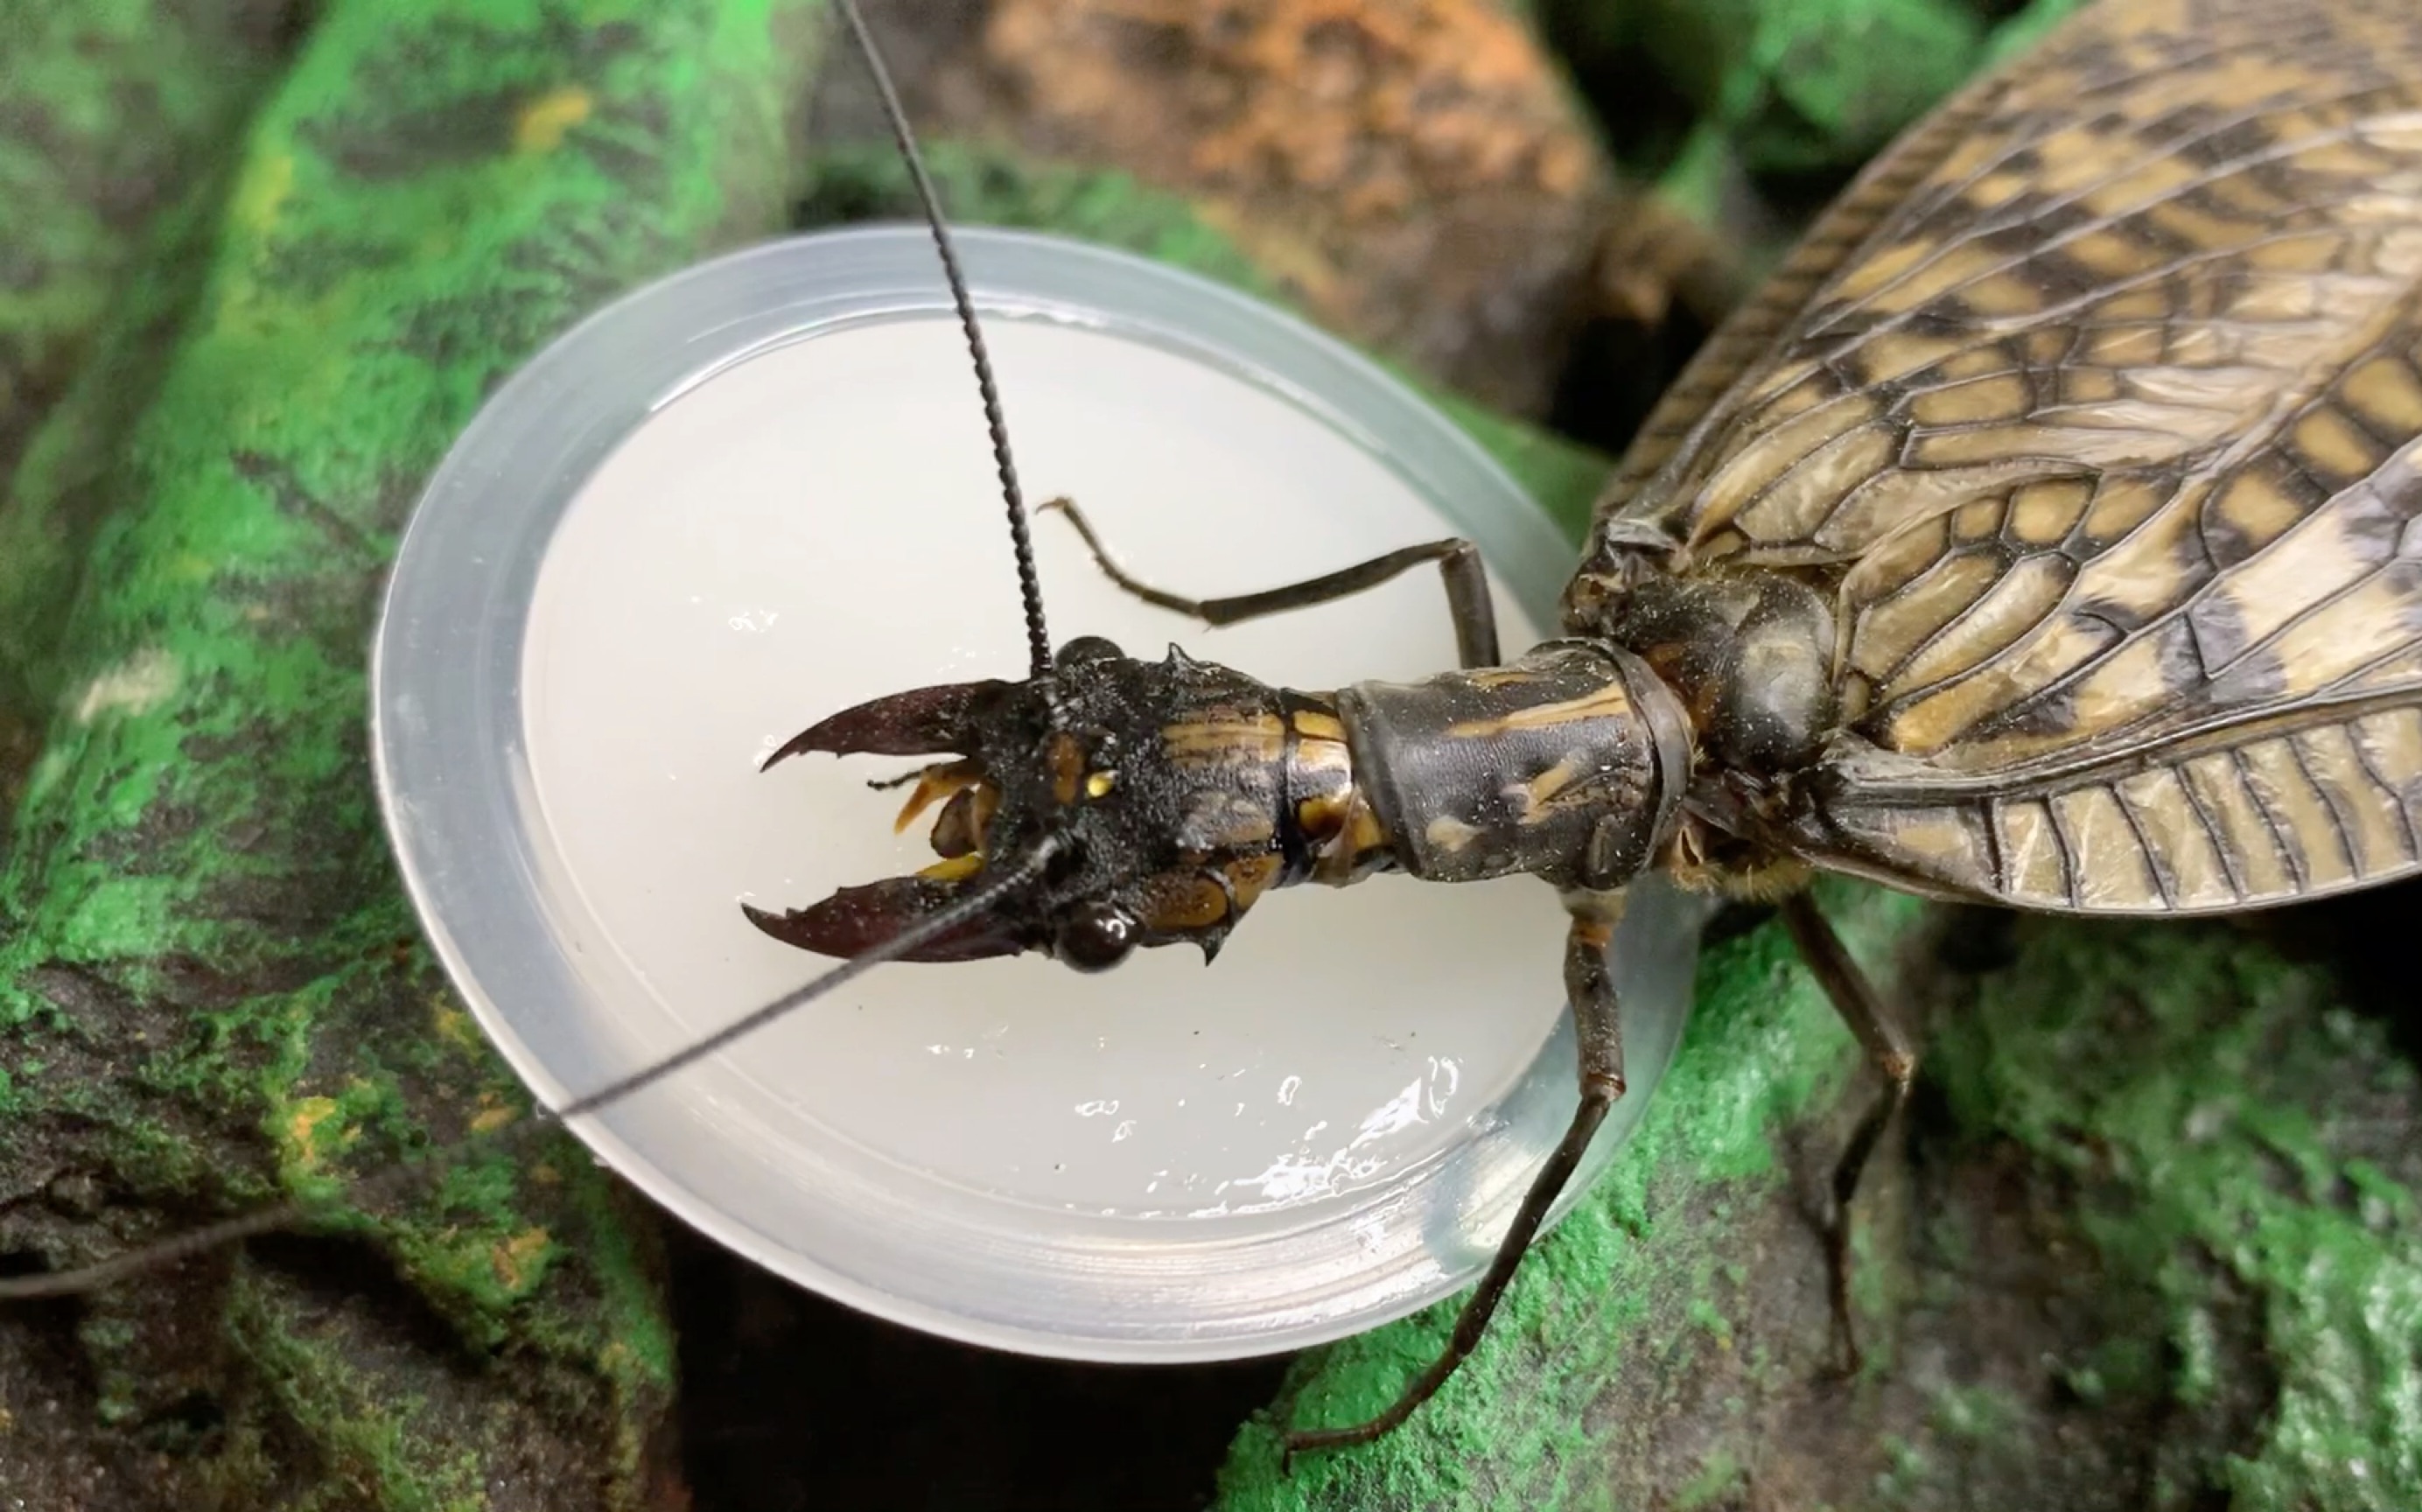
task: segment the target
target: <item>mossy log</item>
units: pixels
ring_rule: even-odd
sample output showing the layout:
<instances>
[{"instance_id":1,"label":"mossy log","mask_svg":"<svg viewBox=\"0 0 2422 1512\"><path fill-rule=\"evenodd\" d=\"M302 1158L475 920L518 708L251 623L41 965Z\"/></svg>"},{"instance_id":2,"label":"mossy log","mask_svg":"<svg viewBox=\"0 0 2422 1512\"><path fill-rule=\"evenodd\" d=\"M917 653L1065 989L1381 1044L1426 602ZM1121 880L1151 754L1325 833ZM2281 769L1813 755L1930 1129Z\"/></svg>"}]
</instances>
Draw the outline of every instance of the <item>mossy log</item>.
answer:
<instances>
[{"instance_id":1,"label":"mossy log","mask_svg":"<svg viewBox=\"0 0 2422 1512\"><path fill-rule=\"evenodd\" d=\"M324 1191L410 1149L511 1116L525 1097L476 1033L417 936L378 832L365 748L366 651L383 575L417 487L494 384L566 324L632 284L779 227L791 202L797 112L818 47L817 6L782 0L670 0L584 6L334 0L243 130L192 249L198 274L169 341L149 339L164 293L152 288L99 315L97 343L144 351L149 391L106 447L106 496L79 504L79 522L102 521L62 634L28 638L18 686L51 690L45 743L24 782L0 896L0 1252L17 1265L71 1265L283 1193ZM311 1239L252 1245L71 1306L0 1319L0 1486L36 1505L565 1507L665 1505L680 1483L668 1449L671 1344L642 1221L576 1147L558 1140L535 1161L479 1160L453 1170L433 1198L362 1213L338 1205ZM72 544L87 532L39 480L11 494L5 538ZM16 623L39 622L67 604L65 550L8 594ZM151 130L114 105L103 81L93 129Z\"/></svg>"}]
</instances>

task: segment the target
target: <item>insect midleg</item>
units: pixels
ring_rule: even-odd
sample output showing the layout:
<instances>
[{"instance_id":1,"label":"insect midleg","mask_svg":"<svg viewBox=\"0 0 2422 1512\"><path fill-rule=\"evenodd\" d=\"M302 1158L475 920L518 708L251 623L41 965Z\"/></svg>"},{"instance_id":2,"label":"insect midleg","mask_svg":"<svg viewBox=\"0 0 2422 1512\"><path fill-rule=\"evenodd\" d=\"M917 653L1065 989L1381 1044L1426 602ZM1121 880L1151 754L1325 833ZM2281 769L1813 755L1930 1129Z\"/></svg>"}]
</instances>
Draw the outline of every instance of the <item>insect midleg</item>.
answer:
<instances>
[{"instance_id":1,"label":"insect midleg","mask_svg":"<svg viewBox=\"0 0 2422 1512\"><path fill-rule=\"evenodd\" d=\"M1445 1349L1380 1415L1342 1428L1289 1431L1284 1438L1284 1454L1369 1443L1398 1426L1439 1390L1475 1347L1539 1230L1625 1086L1619 1010L1607 956L1625 897L1618 892L1570 894L1565 902L1573 916L1567 935L1565 968L1568 1005L1575 1018L1581 1098L1566 1131L1530 1186L1483 1279L1457 1314Z\"/></svg>"},{"instance_id":2,"label":"insect midleg","mask_svg":"<svg viewBox=\"0 0 2422 1512\"><path fill-rule=\"evenodd\" d=\"M1123 590L1145 602L1220 626L1342 599L1378 586L1424 562L1438 562L1446 591L1462 669L1495 666L1500 658L1496 622L1482 559L1471 542L1456 537L1403 548L1320 576L1253 593L1199 601L1145 585L1119 566L1075 502L1064 496L1046 501L1039 510L1064 513L1077 531L1106 575Z\"/></svg>"},{"instance_id":3,"label":"insect midleg","mask_svg":"<svg viewBox=\"0 0 2422 1512\"><path fill-rule=\"evenodd\" d=\"M1848 1367L1855 1373L1862 1360L1848 1303L1849 1206L1864 1170L1888 1125L1908 1100L1919 1059L1913 1042L1848 952L1815 901L1805 891L1789 896L1781 906L1782 918L1805 962L1887 1083L1859 1122L1835 1166L1824 1235L1834 1326L1845 1347Z\"/></svg>"}]
</instances>

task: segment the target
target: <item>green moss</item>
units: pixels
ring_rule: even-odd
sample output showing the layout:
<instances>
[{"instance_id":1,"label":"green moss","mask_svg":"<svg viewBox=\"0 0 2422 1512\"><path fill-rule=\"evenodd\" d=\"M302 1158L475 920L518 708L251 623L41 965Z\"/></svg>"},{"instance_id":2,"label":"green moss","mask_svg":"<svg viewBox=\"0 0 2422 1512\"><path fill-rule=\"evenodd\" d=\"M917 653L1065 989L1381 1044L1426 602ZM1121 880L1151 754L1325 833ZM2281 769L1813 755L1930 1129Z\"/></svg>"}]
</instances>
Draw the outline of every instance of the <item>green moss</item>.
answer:
<instances>
[{"instance_id":1,"label":"green moss","mask_svg":"<svg viewBox=\"0 0 2422 1512\"><path fill-rule=\"evenodd\" d=\"M338 1197L347 1177L527 1104L523 1091L475 1035L432 1032L444 987L390 875L363 747L364 649L384 568L416 490L491 386L555 333L623 287L778 227L794 191L787 125L817 52L816 4L736 0L393 5L336 0L249 129L208 231L195 286L111 478L125 500L93 538L85 590L37 685L56 689L46 748L20 808L0 892L0 1056L19 1137L0 1147L0 1178L15 1191L58 1169L103 1172L115 1190L182 1216L291 1193ZM193 1468L228 1504L260 1504L241 1488L274 1469L264 1435L300 1435L361 1494L342 1505L472 1506L495 1471L576 1442L587 1478L636 1497L669 1393L671 1347L649 1250L588 1161L556 1145L543 1171L494 1156L448 1171L434 1198L390 1212L333 1212L320 1231L376 1245L405 1286L472 1351L511 1350L512 1374L464 1382L456 1355L379 1336L391 1307L290 1293L273 1275L200 1296L274 1395L283 1425L231 1424L228 1450ZM114 1411L136 1418L161 1408L147 1360L157 1331L143 1325L86 1337ZM125 1233L11 1232L0 1218L0 1248L35 1243L62 1264L123 1243Z\"/></svg>"},{"instance_id":2,"label":"green moss","mask_svg":"<svg viewBox=\"0 0 2422 1512\"><path fill-rule=\"evenodd\" d=\"M1608 1488L1591 1409L1614 1383L1653 1376L1662 1361L1701 1349L1709 1333L1701 1319L1740 1315L1738 1284L1731 1280L1732 1205L1764 1205L1792 1185L1790 1139L1815 1110L1832 1107L1860 1058L1853 1042L1776 925L1712 949L1702 965L1695 1016L1644 1122L1598 1185L1526 1262L1480 1350L1408 1425L1370 1447L1303 1457L1284 1475L1277 1456L1280 1423L1349 1423L1381 1410L1443 1344L1455 1302L1306 1356L1276 1411L1241 1430L1221 1480L1222 1508L1578 1506L1604 1505ZM1921 917L1912 901L1865 890L1828 889L1827 901L1852 949L1872 964ZM1707 1442L1750 1459L1748 1426L1747 1403L1715 1404Z\"/></svg>"},{"instance_id":3,"label":"green moss","mask_svg":"<svg viewBox=\"0 0 2422 1512\"><path fill-rule=\"evenodd\" d=\"M2422 1506L2422 1224L2414 1221L2422 1158L2410 1133L2422 1110L2422 1084L2377 1024L2331 1006L2325 979L2284 965L2257 944L2211 930L2034 929L2019 967L1989 982L1978 1009L1947 1024L1937 1058L1960 1073L1945 1079L1961 1124L2017 1141L2086 1191L2077 1218L2110 1284L2140 1288L2162 1305L2138 1336L2111 1342L2090 1366L2099 1377L2140 1392L2151 1378L2188 1408L2210 1409L2248 1388L2248 1370L2275 1373L2274 1398L2249 1440L2232 1446L2224 1479L2241 1508ZM2228 1320L2251 1315L2252 1342Z\"/></svg>"},{"instance_id":4,"label":"green moss","mask_svg":"<svg viewBox=\"0 0 2422 1512\"><path fill-rule=\"evenodd\" d=\"M0 238L0 813L7 812L39 735L39 713L56 693L39 677L55 641L91 530L114 501L108 481L119 438L142 405L207 255L207 237L231 143L275 71L285 39L267 19L225 7L164 7L142 0L35 0L11 9L0 82L0 204L8 207L8 233Z\"/></svg>"}]
</instances>

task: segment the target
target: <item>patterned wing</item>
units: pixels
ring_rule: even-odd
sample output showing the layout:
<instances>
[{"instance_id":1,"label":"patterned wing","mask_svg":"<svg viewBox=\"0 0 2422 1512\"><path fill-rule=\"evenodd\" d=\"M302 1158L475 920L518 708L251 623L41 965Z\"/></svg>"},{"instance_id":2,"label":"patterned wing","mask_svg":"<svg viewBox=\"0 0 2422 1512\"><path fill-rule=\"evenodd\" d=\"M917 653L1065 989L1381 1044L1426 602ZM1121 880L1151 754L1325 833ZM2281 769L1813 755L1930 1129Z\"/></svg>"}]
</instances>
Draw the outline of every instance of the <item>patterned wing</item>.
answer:
<instances>
[{"instance_id":1,"label":"patterned wing","mask_svg":"<svg viewBox=\"0 0 2422 1512\"><path fill-rule=\"evenodd\" d=\"M2340 370L2291 410L2192 469L2165 476L2115 468L2089 480L2040 480L1902 528L1841 575L1846 693L1855 717L1807 789L1791 848L1836 867L2039 908L2084 911L2220 911L2321 895L2422 870L2422 291L2409 289L2352 327Z\"/></svg>"},{"instance_id":2,"label":"patterned wing","mask_svg":"<svg viewBox=\"0 0 2422 1512\"><path fill-rule=\"evenodd\" d=\"M1662 537L1679 547L1678 563L1806 564L1852 560L1897 528L2036 478L2091 478L2114 467L2177 472L2293 405L2341 359L2355 325L2422 270L2422 9L2403 0L2128 0L2089 8L2017 68L1974 86L1872 167L1766 290L1722 331L1650 420L1600 511L1627 541Z\"/></svg>"},{"instance_id":3,"label":"patterned wing","mask_svg":"<svg viewBox=\"0 0 2422 1512\"><path fill-rule=\"evenodd\" d=\"M2062 909L2227 909L2369 883L2422 868L2413 826L2422 799L2422 8L2404 0L2131 0L2089 9L2020 67L1974 87L1876 167L1742 321L1752 338L1717 346L1658 417L1600 513L1600 554L1663 547L1670 572L1786 569L1838 592L1837 671L1848 728L1798 795L1789 847L1823 863L1953 893Z\"/></svg>"}]
</instances>

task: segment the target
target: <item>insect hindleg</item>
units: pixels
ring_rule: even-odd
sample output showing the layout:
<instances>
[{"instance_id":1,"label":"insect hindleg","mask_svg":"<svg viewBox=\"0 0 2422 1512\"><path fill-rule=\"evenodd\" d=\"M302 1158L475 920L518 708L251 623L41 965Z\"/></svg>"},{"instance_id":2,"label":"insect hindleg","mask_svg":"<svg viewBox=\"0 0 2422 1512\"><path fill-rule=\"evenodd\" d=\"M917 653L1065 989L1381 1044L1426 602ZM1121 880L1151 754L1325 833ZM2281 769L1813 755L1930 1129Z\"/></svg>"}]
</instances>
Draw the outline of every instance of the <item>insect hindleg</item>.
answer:
<instances>
[{"instance_id":1,"label":"insect hindleg","mask_svg":"<svg viewBox=\"0 0 2422 1512\"><path fill-rule=\"evenodd\" d=\"M1220 626L1342 599L1383 584L1413 567L1435 560L1439 566L1456 635L1460 665L1466 669L1492 666L1500 659L1497 629L1483 562L1475 546L1460 537L1404 548L1327 575L1260 592L1199 601L1156 589L1130 576L1116 563L1074 501L1062 496L1045 503L1040 510L1063 512L1081 536L1104 573L1123 590L1151 604Z\"/></svg>"},{"instance_id":2,"label":"insect hindleg","mask_svg":"<svg viewBox=\"0 0 2422 1512\"><path fill-rule=\"evenodd\" d=\"M1892 1119L1907 1102L1917 1068L1915 1047L1808 894L1801 892L1785 899L1780 910L1801 956L1887 1083L1858 1124L1835 1168L1832 1183L1832 1206L1825 1234L1834 1323L1846 1347L1849 1369L1857 1370L1861 1357L1849 1310L1848 1264L1849 1205L1864 1170Z\"/></svg>"},{"instance_id":3,"label":"insect hindleg","mask_svg":"<svg viewBox=\"0 0 2422 1512\"><path fill-rule=\"evenodd\" d=\"M1366 1422L1343 1428L1290 1431L1284 1439L1284 1454L1348 1446L1372 1441L1393 1429L1434 1394L1476 1347L1525 1253L1625 1085L1618 1006L1608 961L1608 947L1622 908L1622 893L1575 893L1566 901L1574 915L1567 937L1565 969L1568 1003L1575 1018L1581 1098L1568 1128L1529 1188L1483 1279L1458 1313L1445 1349L1383 1412Z\"/></svg>"}]
</instances>

